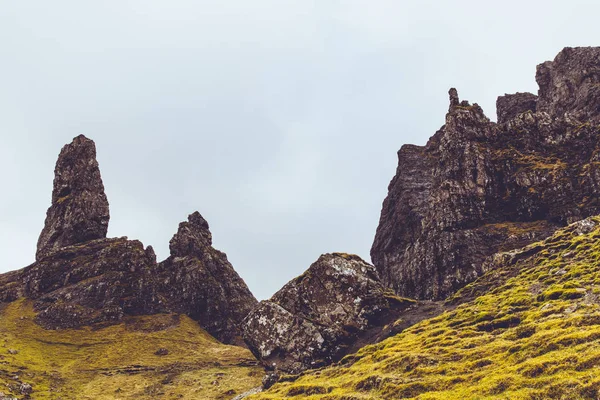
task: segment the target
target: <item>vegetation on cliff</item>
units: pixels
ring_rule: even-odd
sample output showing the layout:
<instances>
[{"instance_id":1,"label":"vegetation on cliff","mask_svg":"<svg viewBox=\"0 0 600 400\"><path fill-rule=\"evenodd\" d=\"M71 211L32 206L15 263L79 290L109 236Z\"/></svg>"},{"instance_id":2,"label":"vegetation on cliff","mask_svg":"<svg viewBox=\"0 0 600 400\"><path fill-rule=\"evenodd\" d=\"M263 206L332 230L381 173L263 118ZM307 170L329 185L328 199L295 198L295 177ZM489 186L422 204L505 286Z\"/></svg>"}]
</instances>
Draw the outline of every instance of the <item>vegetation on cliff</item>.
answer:
<instances>
[{"instance_id":1,"label":"vegetation on cliff","mask_svg":"<svg viewBox=\"0 0 600 400\"><path fill-rule=\"evenodd\" d=\"M499 254L494 257L492 270L448 300L449 305L466 302L439 316L422 322L383 342L365 347L332 367L293 377L277 384L268 391L252 397L253 400L291 398L342 400L415 398L422 399L598 399L600 384L600 276L597 269L600 264L600 217L593 217L571 225L542 242L535 243L520 250Z\"/></svg>"}]
</instances>

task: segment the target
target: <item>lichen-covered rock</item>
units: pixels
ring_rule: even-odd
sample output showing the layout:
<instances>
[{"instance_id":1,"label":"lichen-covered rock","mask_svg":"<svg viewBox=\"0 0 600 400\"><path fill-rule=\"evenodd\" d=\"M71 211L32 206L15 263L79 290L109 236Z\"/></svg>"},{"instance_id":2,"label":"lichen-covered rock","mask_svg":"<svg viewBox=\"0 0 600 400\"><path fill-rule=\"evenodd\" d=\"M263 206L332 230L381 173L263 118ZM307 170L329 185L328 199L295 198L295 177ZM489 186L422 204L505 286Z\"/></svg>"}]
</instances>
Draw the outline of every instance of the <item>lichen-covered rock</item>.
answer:
<instances>
[{"instance_id":1,"label":"lichen-covered rock","mask_svg":"<svg viewBox=\"0 0 600 400\"><path fill-rule=\"evenodd\" d=\"M73 139L72 143L65 145L61 151L56 165L52 196L52 204L48 210L44 227L38 240L36 258L37 260L63 247L106 237L109 219L109 207L96 158L96 150L94 142L81 135Z\"/></svg>"},{"instance_id":2,"label":"lichen-covered rock","mask_svg":"<svg viewBox=\"0 0 600 400\"><path fill-rule=\"evenodd\" d=\"M414 302L394 296L380 283L375 268L354 255L335 253L323 255L302 275L289 282L269 300L261 302L246 318L243 325L244 339L253 353L267 369L292 373L329 364L345 355L360 336L373 327L382 326L396 317L400 311L412 306Z\"/></svg>"},{"instance_id":3,"label":"lichen-covered rock","mask_svg":"<svg viewBox=\"0 0 600 400\"><path fill-rule=\"evenodd\" d=\"M204 329L223 342L243 345L240 329L240 323L258 302L229 262L226 255L212 247L212 238L208 224L200 213L196 212L188 216L188 221L180 223L178 231L170 241L170 257L159 264L159 269L157 274L158 290L171 311L186 314L198 321Z\"/></svg>"},{"instance_id":4,"label":"lichen-covered rock","mask_svg":"<svg viewBox=\"0 0 600 400\"><path fill-rule=\"evenodd\" d=\"M503 96L498 99L498 123L489 122L478 105L459 100L455 89L450 90L450 106L445 125L423 146L404 145L398 153L399 162L396 174L389 186L371 252L372 260L382 280L400 295L422 299L442 299L481 275L487 268L483 261L494 253L520 247L548 236L559 227L600 212L600 127L598 123L600 116L600 48L566 48L554 60L538 66L537 80L540 86L539 97L525 93Z\"/></svg>"}]
</instances>

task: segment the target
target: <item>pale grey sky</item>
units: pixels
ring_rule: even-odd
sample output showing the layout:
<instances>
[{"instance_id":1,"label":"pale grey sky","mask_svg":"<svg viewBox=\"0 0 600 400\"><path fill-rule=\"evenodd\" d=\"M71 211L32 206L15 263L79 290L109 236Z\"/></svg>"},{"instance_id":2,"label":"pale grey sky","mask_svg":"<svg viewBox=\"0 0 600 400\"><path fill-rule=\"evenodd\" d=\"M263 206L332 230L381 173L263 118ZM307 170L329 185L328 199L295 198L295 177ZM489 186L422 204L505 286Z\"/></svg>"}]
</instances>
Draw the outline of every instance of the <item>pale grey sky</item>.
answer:
<instances>
[{"instance_id":1,"label":"pale grey sky","mask_svg":"<svg viewBox=\"0 0 600 400\"><path fill-rule=\"evenodd\" d=\"M153 245L160 260L168 256L168 241L188 214L198 209L209 222L216 247L224 252L258 298L267 298L290 279L303 272L322 252L342 251L356 253L367 259L388 184L396 169L396 152L403 143L423 144L444 123L448 87L457 87L461 98L479 103L493 120L497 95L519 91L538 91L534 78L536 64L553 58L564 46L600 45L600 4L596 1L440 1L328 0L102 1L0 1L0 159L2 195L0 201L0 272L23 267L34 261L35 246L50 200L54 164L61 147L81 132L94 140L111 211L109 236L126 236Z\"/></svg>"}]
</instances>

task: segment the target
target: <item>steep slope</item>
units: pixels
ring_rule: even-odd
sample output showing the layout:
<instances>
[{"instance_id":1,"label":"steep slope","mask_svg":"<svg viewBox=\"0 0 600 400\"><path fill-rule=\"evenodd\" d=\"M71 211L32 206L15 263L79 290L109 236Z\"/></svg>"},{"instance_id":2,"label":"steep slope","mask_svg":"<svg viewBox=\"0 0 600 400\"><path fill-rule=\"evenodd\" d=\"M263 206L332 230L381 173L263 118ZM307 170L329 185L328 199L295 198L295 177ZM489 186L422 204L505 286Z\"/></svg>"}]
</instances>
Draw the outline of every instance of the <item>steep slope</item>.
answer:
<instances>
[{"instance_id":1,"label":"steep slope","mask_svg":"<svg viewBox=\"0 0 600 400\"><path fill-rule=\"evenodd\" d=\"M223 345L200 328L196 322L185 316L173 314L163 314L123 318L121 323L108 326L99 324L79 329L46 330L36 324L32 301L23 299L0 306L0 392L21 399L66 399L80 400L181 398L186 399L230 399L234 396L259 385L263 372L250 352L240 347Z\"/></svg>"},{"instance_id":2,"label":"steep slope","mask_svg":"<svg viewBox=\"0 0 600 400\"><path fill-rule=\"evenodd\" d=\"M413 326L397 336L367 347L345 358L337 365L277 384L268 391L249 399L301 398L339 400L416 398L424 399L597 399L600 392L600 216L573 223L542 242L535 243L522 249L496 255L490 262L491 271L459 292L449 303L467 302L448 312Z\"/></svg>"},{"instance_id":3,"label":"steep slope","mask_svg":"<svg viewBox=\"0 0 600 400\"><path fill-rule=\"evenodd\" d=\"M372 260L384 282L402 296L420 299L443 299L484 273L483 261L494 253L520 247L546 237L560 227L600 212L600 48L565 48L554 60L538 66L536 77L540 89L538 96L527 93L502 96L497 101L498 123L490 122L478 105L459 100L456 89L450 90L450 105L444 126L423 146L404 145L398 152L398 167L383 205L379 224L371 251Z\"/></svg>"}]
</instances>

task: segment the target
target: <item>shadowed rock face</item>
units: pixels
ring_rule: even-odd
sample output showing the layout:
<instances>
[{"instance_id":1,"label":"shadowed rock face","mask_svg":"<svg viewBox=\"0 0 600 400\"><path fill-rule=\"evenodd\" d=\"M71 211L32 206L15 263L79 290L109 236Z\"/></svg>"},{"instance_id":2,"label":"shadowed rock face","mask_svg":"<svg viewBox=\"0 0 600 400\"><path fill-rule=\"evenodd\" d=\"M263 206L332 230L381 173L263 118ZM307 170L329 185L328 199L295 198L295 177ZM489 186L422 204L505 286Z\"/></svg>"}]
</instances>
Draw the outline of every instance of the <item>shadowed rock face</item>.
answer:
<instances>
[{"instance_id":1,"label":"shadowed rock face","mask_svg":"<svg viewBox=\"0 0 600 400\"><path fill-rule=\"evenodd\" d=\"M257 305L257 301L227 259L226 255L212 247L212 238L207 221L196 211L188 217L188 221L180 224L179 229L170 242L171 256L159 264L158 276L159 290L172 311L186 314L198 321L204 329L223 342L243 345L240 329L240 321Z\"/></svg>"},{"instance_id":2,"label":"shadowed rock face","mask_svg":"<svg viewBox=\"0 0 600 400\"><path fill-rule=\"evenodd\" d=\"M289 282L269 300L261 302L246 318L243 324L244 339L253 353L267 369L292 373L329 364L339 359L351 350L353 344L369 329L377 326L381 327L386 323L395 319L400 311L412 306L414 302L396 297L380 283L375 268L354 255L334 253L322 255L304 274Z\"/></svg>"},{"instance_id":3,"label":"shadowed rock face","mask_svg":"<svg viewBox=\"0 0 600 400\"><path fill-rule=\"evenodd\" d=\"M81 135L62 148L56 165L52 196L52 203L47 212L45 224L38 241L36 256L37 260L63 247L96 239L106 238L109 219L109 207L96 158L96 150L94 142Z\"/></svg>"},{"instance_id":4,"label":"shadowed rock face","mask_svg":"<svg viewBox=\"0 0 600 400\"><path fill-rule=\"evenodd\" d=\"M124 238L105 239L109 215L108 206L95 156L95 144L83 136L79 136L61 150L56 168L52 201L39 242L36 262L21 270L0 275L0 302L9 302L25 297L35 300L36 322L47 328L73 328L98 323L114 323L129 315L141 315L167 312L183 313L198 321L203 328L223 342L241 344L240 323L257 301L228 261L226 255L212 247L212 238L206 220L197 212L190 215L187 222L182 222L170 243L171 256L158 265L152 247L144 248L141 242Z\"/></svg>"},{"instance_id":5,"label":"shadowed rock face","mask_svg":"<svg viewBox=\"0 0 600 400\"><path fill-rule=\"evenodd\" d=\"M501 96L497 102L498 123L490 122L478 105L459 100L455 89L450 90L450 106L445 125L423 146L404 145L398 153L399 162L396 174L389 186L370 256L382 280L400 295L422 299L442 299L479 276L487 269L483 261L494 253L520 247L548 236L559 227L600 212L600 125L600 48L566 48L552 61L539 65L536 78L540 86L539 97L528 93Z\"/></svg>"}]
</instances>

